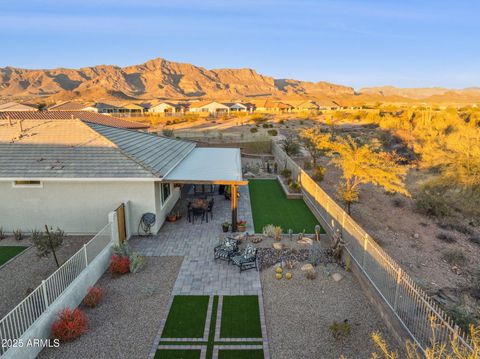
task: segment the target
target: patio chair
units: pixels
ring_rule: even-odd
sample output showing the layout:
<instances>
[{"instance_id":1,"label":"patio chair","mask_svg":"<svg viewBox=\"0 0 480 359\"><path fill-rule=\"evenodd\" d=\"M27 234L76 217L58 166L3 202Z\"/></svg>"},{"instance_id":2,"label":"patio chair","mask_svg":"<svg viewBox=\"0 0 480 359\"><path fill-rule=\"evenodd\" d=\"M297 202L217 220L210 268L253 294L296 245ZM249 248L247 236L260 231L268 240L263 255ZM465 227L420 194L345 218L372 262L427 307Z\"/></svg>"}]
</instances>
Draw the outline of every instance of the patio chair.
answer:
<instances>
[{"instance_id":1,"label":"patio chair","mask_svg":"<svg viewBox=\"0 0 480 359\"><path fill-rule=\"evenodd\" d=\"M201 208L197 208L193 207L191 209L192 221L193 225L195 223L195 219L199 217L201 217L201 222L202 224L205 216L205 209Z\"/></svg>"},{"instance_id":2,"label":"patio chair","mask_svg":"<svg viewBox=\"0 0 480 359\"><path fill-rule=\"evenodd\" d=\"M220 259L223 260L230 262L230 257L237 253L238 249L237 241L234 239L226 237L221 244L216 246L214 249L214 260Z\"/></svg>"},{"instance_id":3,"label":"patio chair","mask_svg":"<svg viewBox=\"0 0 480 359\"><path fill-rule=\"evenodd\" d=\"M208 213L210 213L210 216L212 220L213 218L213 212L214 198L212 198L208 203L207 212L206 214L207 218L207 222L208 220Z\"/></svg>"},{"instance_id":4,"label":"patio chair","mask_svg":"<svg viewBox=\"0 0 480 359\"><path fill-rule=\"evenodd\" d=\"M255 268L258 272L257 261L257 248L250 244L247 245L242 254L231 256L231 262L239 267L240 272L250 269Z\"/></svg>"}]
</instances>

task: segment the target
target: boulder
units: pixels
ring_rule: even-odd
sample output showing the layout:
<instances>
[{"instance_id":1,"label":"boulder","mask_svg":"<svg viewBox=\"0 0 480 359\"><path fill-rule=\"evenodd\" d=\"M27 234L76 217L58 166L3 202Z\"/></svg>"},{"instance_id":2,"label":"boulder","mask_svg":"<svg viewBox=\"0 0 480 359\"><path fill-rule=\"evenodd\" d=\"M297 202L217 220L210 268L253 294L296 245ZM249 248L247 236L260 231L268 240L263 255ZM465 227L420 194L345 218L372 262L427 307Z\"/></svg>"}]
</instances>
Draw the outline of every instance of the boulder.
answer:
<instances>
[{"instance_id":1,"label":"boulder","mask_svg":"<svg viewBox=\"0 0 480 359\"><path fill-rule=\"evenodd\" d=\"M298 244L312 245L313 243L312 239L308 238L302 238L302 239L297 241Z\"/></svg>"},{"instance_id":2,"label":"boulder","mask_svg":"<svg viewBox=\"0 0 480 359\"><path fill-rule=\"evenodd\" d=\"M332 279L336 282L337 282L341 281L344 277L343 275L337 272L332 274Z\"/></svg>"},{"instance_id":3,"label":"boulder","mask_svg":"<svg viewBox=\"0 0 480 359\"><path fill-rule=\"evenodd\" d=\"M272 245L274 249L279 250L281 250L286 246L282 243L276 243L278 242L272 244Z\"/></svg>"},{"instance_id":4,"label":"boulder","mask_svg":"<svg viewBox=\"0 0 480 359\"><path fill-rule=\"evenodd\" d=\"M314 268L312 264L308 263L306 264L304 264L301 268L302 271L309 271L314 270Z\"/></svg>"}]
</instances>

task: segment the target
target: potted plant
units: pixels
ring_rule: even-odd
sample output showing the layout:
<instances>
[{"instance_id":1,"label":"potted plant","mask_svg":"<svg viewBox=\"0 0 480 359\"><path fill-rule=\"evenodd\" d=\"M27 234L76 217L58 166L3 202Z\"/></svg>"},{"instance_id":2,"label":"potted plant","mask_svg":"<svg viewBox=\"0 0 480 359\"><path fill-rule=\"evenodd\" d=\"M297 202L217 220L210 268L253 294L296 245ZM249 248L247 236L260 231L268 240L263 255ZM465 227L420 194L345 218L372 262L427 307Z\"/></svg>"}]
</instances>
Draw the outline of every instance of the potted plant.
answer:
<instances>
[{"instance_id":1,"label":"potted plant","mask_svg":"<svg viewBox=\"0 0 480 359\"><path fill-rule=\"evenodd\" d=\"M237 222L237 228L238 232L245 232L246 230L246 228L247 222L243 220L241 220Z\"/></svg>"},{"instance_id":2,"label":"potted plant","mask_svg":"<svg viewBox=\"0 0 480 359\"><path fill-rule=\"evenodd\" d=\"M226 222L222 223L222 228L223 232L226 232L224 233L228 232L230 225L230 223L229 222Z\"/></svg>"},{"instance_id":3,"label":"potted plant","mask_svg":"<svg viewBox=\"0 0 480 359\"><path fill-rule=\"evenodd\" d=\"M171 222L175 222L177 219L177 214L173 212L170 212L167 217L167 221Z\"/></svg>"}]
</instances>

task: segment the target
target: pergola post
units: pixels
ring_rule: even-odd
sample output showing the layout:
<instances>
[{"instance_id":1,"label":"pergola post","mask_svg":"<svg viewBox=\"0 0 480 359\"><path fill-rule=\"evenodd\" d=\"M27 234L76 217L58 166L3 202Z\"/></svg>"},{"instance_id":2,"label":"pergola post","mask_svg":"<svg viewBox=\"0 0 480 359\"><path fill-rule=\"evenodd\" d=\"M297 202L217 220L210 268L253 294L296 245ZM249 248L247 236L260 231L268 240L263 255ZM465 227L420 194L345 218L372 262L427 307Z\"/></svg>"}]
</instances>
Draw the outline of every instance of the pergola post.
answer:
<instances>
[{"instance_id":1,"label":"pergola post","mask_svg":"<svg viewBox=\"0 0 480 359\"><path fill-rule=\"evenodd\" d=\"M237 185L232 183L231 188L231 196L232 216L232 232L236 232L237 230Z\"/></svg>"}]
</instances>

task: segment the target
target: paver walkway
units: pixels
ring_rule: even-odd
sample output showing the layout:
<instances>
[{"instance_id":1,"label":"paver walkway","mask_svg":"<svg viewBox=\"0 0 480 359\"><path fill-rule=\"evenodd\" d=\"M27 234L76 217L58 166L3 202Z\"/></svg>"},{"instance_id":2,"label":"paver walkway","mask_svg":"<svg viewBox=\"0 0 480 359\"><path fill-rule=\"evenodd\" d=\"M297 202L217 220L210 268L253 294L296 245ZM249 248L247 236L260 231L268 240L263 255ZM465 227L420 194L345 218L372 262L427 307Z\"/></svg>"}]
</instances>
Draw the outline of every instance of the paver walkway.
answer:
<instances>
[{"instance_id":1,"label":"paver walkway","mask_svg":"<svg viewBox=\"0 0 480 359\"><path fill-rule=\"evenodd\" d=\"M178 221L172 223L166 222L157 235L149 237L135 237L130 240L130 247L144 256L185 256L174 288L172 295L182 294L193 295L245 295L254 294L261 295L261 285L258 271L253 269L240 273L237 267L220 260L214 261L213 254L213 248L223 236L221 226L222 222L231 222L231 202L222 196L216 195L213 210L213 220L209 218L209 222L201 222L197 219L194 224L190 223L186 217L186 202L180 202L179 207L184 216ZM253 234L253 220L251 211L248 186L239 186L240 197L238 201L238 218L247 221L247 231Z\"/></svg>"}]
</instances>

